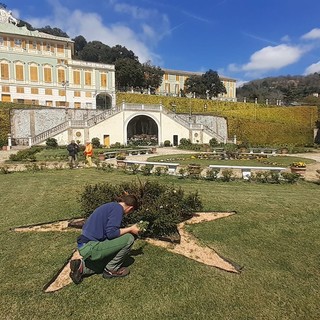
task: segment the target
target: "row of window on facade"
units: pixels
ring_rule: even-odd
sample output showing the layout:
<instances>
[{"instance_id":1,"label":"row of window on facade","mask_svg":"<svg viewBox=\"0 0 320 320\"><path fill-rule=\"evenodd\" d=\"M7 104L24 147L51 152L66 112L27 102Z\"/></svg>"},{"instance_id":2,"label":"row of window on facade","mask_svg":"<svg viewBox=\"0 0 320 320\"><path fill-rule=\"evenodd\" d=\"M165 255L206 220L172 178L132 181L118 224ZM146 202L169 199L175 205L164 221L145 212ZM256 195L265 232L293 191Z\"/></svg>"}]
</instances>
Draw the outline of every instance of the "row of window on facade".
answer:
<instances>
[{"instance_id":1,"label":"row of window on facade","mask_svg":"<svg viewBox=\"0 0 320 320\"><path fill-rule=\"evenodd\" d=\"M50 95L66 96L66 91L67 90L63 89L54 90L50 88L35 88L16 86L18 87L11 87L11 91L9 86L2 86L1 88L2 92L7 93L33 94ZM88 92L78 91L74 91L68 90L69 94L69 95L73 95L73 97L82 97L91 98L93 95L93 93L89 91Z\"/></svg>"},{"instance_id":2,"label":"row of window on facade","mask_svg":"<svg viewBox=\"0 0 320 320\"><path fill-rule=\"evenodd\" d=\"M54 68L51 66L44 66L41 68L34 64L30 64L26 69L23 63L18 62L14 64L14 77L11 77L12 78L17 81L23 81L27 79L32 82L39 82L40 74L44 82L48 83L52 83L53 81ZM73 80L70 84L79 85L83 84L87 86L93 85L93 72L88 70L84 71L80 70L72 70ZM9 80L10 78L10 67L9 63L1 62L0 69L0 76L1 80ZM66 80L66 69L63 67L59 67L56 70L56 77L58 83L64 83ZM100 73L100 87L107 87L108 82L107 79L107 73Z\"/></svg>"},{"instance_id":3,"label":"row of window on facade","mask_svg":"<svg viewBox=\"0 0 320 320\"><path fill-rule=\"evenodd\" d=\"M161 91L161 89L159 89L158 88L157 93L164 94L173 94L177 96L180 95L180 86L179 84L175 84L165 83L164 87L164 91ZM229 89L229 85L227 89L226 87L227 92L226 94L224 93L220 93L219 96L222 97L231 97L232 93ZM174 88L173 89L173 90L170 89Z\"/></svg>"},{"instance_id":4,"label":"row of window on facade","mask_svg":"<svg viewBox=\"0 0 320 320\"><path fill-rule=\"evenodd\" d=\"M65 49L65 45L63 44L57 44L49 42L41 42L33 40L28 40L17 38L4 37L0 37L0 46L15 48L13 47L26 49L28 48L32 50L43 51L48 51L55 52L63 54Z\"/></svg>"},{"instance_id":5,"label":"row of window on facade","mask_svg":"<svg viewBox=\"0 0 320 320\"><path fill-rule=\"evenodd\" d=\"M12 98L10 94L1 94L1 101L4 102L10 102L22 104L35 105L44 105L48 107L67 107L80 108L84 108L91 109L92 107L92 103L90 102L84 102L74 101L71 103L65 100L59 100L55 101L51 100L46 100L40 104L39 100L37 99L30 99Z\"/></svg>"}]
</instances>

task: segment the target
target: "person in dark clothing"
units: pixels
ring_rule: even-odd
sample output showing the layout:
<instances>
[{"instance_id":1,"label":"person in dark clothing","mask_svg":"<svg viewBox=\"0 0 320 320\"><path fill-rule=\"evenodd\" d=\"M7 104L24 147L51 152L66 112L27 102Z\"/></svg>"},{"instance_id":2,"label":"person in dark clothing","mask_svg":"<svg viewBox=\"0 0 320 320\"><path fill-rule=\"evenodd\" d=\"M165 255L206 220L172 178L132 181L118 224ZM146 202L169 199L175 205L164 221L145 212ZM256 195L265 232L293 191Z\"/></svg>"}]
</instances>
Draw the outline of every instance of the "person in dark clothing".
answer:
<instances>
[{"instance_id":1,"label":"person in dark clothing","mask_svg":"<svg viewBox=\"0 0 320 320\"><path fill-rule=\"evenodd\" d=\"M69 153L69 165L71 169L77 167L78 167L78 157L79 147L77 143L73 140L72 140L70 144L67 147L67 149Z\"/></svg>"},{"instance_id":2,"label":"person in dark clothing","mask_svg":"<svg viewBox=\"0 0 320 320\"><path fill-rule=\"evenodd\" d=\"M74 283L78 284L82 282L84 276L103 271L103 278L123 277L129 274L129 270L122 266L130 251L136 237L140 230L137 224L124 228L120 228L123 216L128 214L139 208L137 198L133 195L125 195L117 202L106 203L94 210L85 223L82 229L82 234L78 237L77 242L78 249L82 259L70 260L70 276Z\"/></svg>"}]
</instances>

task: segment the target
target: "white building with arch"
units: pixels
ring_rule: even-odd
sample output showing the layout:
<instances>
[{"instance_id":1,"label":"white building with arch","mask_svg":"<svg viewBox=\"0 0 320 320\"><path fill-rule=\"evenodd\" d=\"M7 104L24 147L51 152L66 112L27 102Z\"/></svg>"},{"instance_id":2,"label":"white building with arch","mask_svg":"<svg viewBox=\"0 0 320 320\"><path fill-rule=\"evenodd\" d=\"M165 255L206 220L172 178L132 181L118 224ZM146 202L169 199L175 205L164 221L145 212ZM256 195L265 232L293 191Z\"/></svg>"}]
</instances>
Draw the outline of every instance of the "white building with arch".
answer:
<instances>
[{"instance_id":1,"label":"white building with arch","mask_svg":"<svg viewBox=\"0 0 320 320\"><path fill-rule=\"evenodd\" d=\"M161 105L150 105L128 104L124 102L115 108L102 111L103 110L62 109L55 108L27 109L12 109L11 114L11 137L17 145L26 145L45 144L46 138L55 138L59 145L66 145L72 140L77 140L82 144L93 138L98 138L103 145L107 147L118 142L125 145L138 141L147 141L160 146L167 140L173 145L178 145L181 138L185 138L196 144L209 143L210 139L215 138L219 143L228 141L227 130L227 122L225 118L210 115L196 114L177 114L166 109Z\"/></svg>"}]
</instances>

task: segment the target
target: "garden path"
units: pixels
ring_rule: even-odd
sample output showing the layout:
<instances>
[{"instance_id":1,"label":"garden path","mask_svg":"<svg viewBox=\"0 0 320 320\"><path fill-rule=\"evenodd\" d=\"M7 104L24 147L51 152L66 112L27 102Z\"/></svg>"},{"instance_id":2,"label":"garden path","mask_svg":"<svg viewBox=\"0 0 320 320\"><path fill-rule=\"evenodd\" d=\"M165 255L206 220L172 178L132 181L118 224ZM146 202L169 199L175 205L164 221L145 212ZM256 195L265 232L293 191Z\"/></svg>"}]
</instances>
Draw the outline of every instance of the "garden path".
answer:
<instances>
[{"instance_id":1,"label":"garden path","mask_svg":"<svg viewBox=\"0 0 320 320\"><path fill-rule=\"evenodd\" d=\"M303 153L291 154L284 154L287 156L298 157L315 160L317 162L310 164L306 165L307 169L305 175L305 179L308 181L319 181L320 177L320 176L317 172L317 170L320 170L320 151L316 151L316 152Z\"/></svg>"}]
</instances>

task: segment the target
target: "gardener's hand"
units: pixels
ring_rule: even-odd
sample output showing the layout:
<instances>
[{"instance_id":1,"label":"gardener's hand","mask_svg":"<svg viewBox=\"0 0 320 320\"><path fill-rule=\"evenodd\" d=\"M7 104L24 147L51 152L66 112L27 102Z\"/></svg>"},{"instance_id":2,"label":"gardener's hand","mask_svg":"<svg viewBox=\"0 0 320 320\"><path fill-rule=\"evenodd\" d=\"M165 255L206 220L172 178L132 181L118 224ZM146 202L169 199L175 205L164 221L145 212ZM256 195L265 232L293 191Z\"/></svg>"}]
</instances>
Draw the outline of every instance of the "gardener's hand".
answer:
<instances>
[{"instance_id":1,"label":"gardener's hand","mask_svg":"<svg viewBox=\"0 0 320 320\"><path fill-rule=\"evenodd\" d=\"M140 230L138 226L136 225L138 224L133 224L135 225L132 225L128 227L124 228L120 228L120 236L124 234L129 233L136 235L138 235Z\"/></svg>"},{"instance_id":2,"label":"gardener's hand","mask_svg":"<svg viewBox=\"0 0 320 320\"><path fill-rule=\"evenodd\" d=\"M139 226L136 224L132 225L130 228L130 230L131 228L130 233L137 235L139 234L140 230Z\"/></svg>"}]
</instances>

